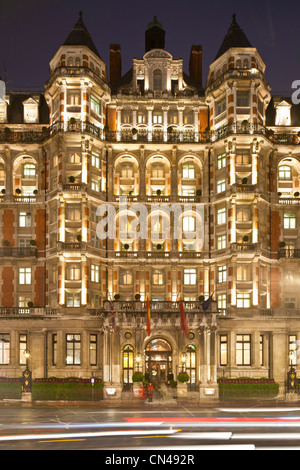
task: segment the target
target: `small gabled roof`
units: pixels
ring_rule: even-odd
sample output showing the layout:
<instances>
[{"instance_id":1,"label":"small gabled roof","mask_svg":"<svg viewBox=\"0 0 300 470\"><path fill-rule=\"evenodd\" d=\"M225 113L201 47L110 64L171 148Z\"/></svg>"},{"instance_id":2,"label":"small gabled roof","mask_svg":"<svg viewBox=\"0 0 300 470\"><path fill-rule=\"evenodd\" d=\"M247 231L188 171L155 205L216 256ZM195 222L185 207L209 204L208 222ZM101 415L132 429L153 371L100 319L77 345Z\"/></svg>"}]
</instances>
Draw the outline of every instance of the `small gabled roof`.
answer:
<instances>
[{"instance_id":1,"label":"small gabled roof","mask_svg":"<svg viewBox=\"0 0 300 470\"><path fill-rule=\"evenodd\" d=\"M79 12L79 17L63 45L73 45L86 46L100 58L100 56L94 43L83 21L82 16L82 11Z\"/></svg>"},{"instance_id":2,"label":"small gabled roof","mask_svg":"<svg viewBox=\"0 0 300 470\"><path fill-rule=\"evenodd\" d=\"M232 18L232 22L225 36L217 55L215 59L216 60L232 47L252 47L245 34L236 21L236 14L233 14Z\"/></svg>"}]
</instances>

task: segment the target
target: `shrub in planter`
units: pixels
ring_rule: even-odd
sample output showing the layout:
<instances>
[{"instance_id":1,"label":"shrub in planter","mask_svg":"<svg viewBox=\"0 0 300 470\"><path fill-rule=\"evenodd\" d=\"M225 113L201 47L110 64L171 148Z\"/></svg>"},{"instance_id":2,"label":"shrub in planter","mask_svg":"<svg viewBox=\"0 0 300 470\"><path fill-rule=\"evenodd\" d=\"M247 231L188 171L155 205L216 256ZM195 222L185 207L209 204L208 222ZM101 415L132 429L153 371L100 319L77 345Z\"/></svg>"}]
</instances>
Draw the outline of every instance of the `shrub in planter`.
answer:
<instances>
[{"instance_id":1,"label":"shrub in planter","mask_svg":"<svg viewBox=\"0 0 300 470\"><path fill-rule=\"evenodd\" d=\"M179 373L177 377L178 382L183 383L188 382L189 380L189 375L187 374L188 373L183 371Z\"/></svg>"},{"instance_id":2,"label":"shrub in planter","mask_svg":"<svg viewBox=\"0 0 300 470\"><path fill-rule=\"evenodd\" d=\"M120 295L119 294L115 294L114 296L114 300L119 300L120 299Z\"/></svg>"},{"instance_id":3,"label":"shrub in planter","mask_svg":"<svg viewBox=\"0 0 300 470\"><path fill-rule=\"evenodd\" d=\"M143 382L145 378L143 373L141 372L135 372L132 377L133 382Z\"/></svg>"},{"instance_id":4,"label":"shrub in planter","mask_svg":"<svg viewBox=\"0 0 300 470\"><path fill-rule=\"evenodd\" d=\"M169 381L169 384L170 388L176 388L177 386L177 382L176 381L172 379L172 380Z\"/></svg>"}]
</instances>

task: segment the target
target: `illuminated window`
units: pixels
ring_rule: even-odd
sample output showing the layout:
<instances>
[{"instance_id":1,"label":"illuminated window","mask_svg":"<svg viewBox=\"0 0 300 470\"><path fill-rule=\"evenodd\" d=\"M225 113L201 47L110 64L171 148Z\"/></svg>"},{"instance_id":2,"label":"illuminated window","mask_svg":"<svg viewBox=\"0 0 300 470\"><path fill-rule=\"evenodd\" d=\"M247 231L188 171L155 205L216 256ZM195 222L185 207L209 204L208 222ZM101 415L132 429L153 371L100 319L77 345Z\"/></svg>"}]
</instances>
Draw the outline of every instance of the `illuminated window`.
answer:
<instances>
[{"instance_id":1,"label":"illuminated window","mask_svg":"<svg viewBox=\"0 0 300 470\"><path fill-rule=\"evenodd\" d=\"M225 249L226 247L226 235L221 235L223 236L218 236L217 239L217 248L218 250Z\"/></svg>"},{"instance_id":2,"label":"illuminated window","mask_svg":"<svg viewBox=\"0 0 300 470\"><path fill-rule=\"evenodd\" d=\"M123 163L121 167L121 177L124 178L133 178L133 164L129 162L125 162L127 163Z\"/></svg>"},{"instance_id":3,"label":"illuminated window","mask_svg":"<svg viewBox=\"0 0 300 470\"><path fill-rule=\"evenodd\" d=\"M68 159L69 163L71 163L76 164L81 163L81 156L80 151L69 151L68 154Z\"/></svg>"},{"instance_id":4,"label":"illuminated window","mask_svg":"<svg viewBox=\"0 0 300 470\"><path fill-rule=\"evenodd\" d=\"M0 365L10 364L10 335L8 334L0 334Z\"/></svg>"},{"instance_id":5,"label":"illuminated window","mask_svg":"<svg viewBox=\"0 0 300 470\"><path fill-rule=\"evenodd\" d=\"M294 214L285 213L284 216L284 229L295 229L296 227L296 215Z\"/></svg>"},{"instance_id":6,"label":"illuminated window","mask_svg":"<svg viewBox=\"0 0 300 470\"><path fill-rule=\"evenodd\" d=\"M218 283L225 283L227 278L227 270L226 266L219 266L217 269L217 275Z\"/></svg>"},{"instance_id":7,"label":"illuminated window","mask_svg":"<svg viewBox=\"0 0 300 470\"><path fill-rule=\"evenodd\" d=\"M217 210L217 225L222 225L226 223L226 209L224 208L222 208Z\"/></svg>"},{"instance_id":8,"label":"illuminated window","mask_svg":"<svg viewBox=\"0 0 300 470\"><path fill-rule=\"evenodd\" d=\"M195 218L191 216L184 216L183 219L183 231L186 232L194 232L195 230Z\"/></svg>"},{"instance_id":9,"label":"illuminated window","mask_svg":"<svg viewBox=\"0 0 300 470\"><path fill-rule=\"evenodd\" d=\"M188 374L190 378L188 385L189 389L193 390L195 388L196 380L196 348L195 346L191 344L186 347L186 356L185 369Z\"/></svg>"},{"instance_id":10,"label":"illuminated window","mask_svg":"<svg viewBox=\"0 0 300 470\"><path fill-rule=\"evenodd\" d=\"M226 111L226 97L225 97L217 102L216 101L215 108L215 116L219 116L221 114Z\"/></svg>"},{"instance_id":11,"label":"illuminated window","mask_svg":"<svg viewBox=\"0 0 300 470\"><path fill-rule=\"evenodd\" d=\"M279 168L278 177L279 175L279 180L284 181L291 181L292 179L292 171L291 167L287 166L283 166Z\"/></svg>"},{"instance_id":12,"label":"illuminated window","mask_svg":"<svg viewBox=\"0 0 300 470\"><path fill-rule=\"evenodd\" d=\"M100 168L100 157L99 153L97 153L93 151L92 152L91 161L91 165L96 168Z\"/></svg>"},{"instance_id":13,"label":"illuminated window","mask_svg":"<svg viewBox=\"0 0 300 470\"><path fill-rule=\"evenodd\" d=\"M81 299L80 296L80 292L67 292L66 295L66 306L68 307L72 307L79 308Z\"/></svg>"},{"instance_id":14,"label":"illuminated window","mask_svg":"<svg viewBox=\"0 0 300 470\"><path fill-rule=\"evenodd\" d=\"M218 180L217 183L217 193L220 193L225 191L226 189L226 184L225 179L221 179L223 180Z\"/></svg>"},{"instance_id":15,"label":"illuminated window","mask_svg":"<svg viewBox=\"0 0 300 470\"><path fill-rule=\"evenodd\" d=\"M30 285L31 283L31 268L29 267L21 267L23 268L19 268L19 284L22 285Z\"/></svg>"},{"instance_id":16,"label":"illuminated window","mask_svg":"<svg viewBox=\"0 0 300 470\"><path fill-rule=\"evenodd\" d=\"M293 366L297 365L297 336L295 335L289 335L289 365L293 365Z\"/></svg>"},{"instance_id":17,"label":"illuminated window","mask_svg":"<svg viewBox=\"0 0 300 470\"><path fill-rule=\"evenodd\" d=\"M32 221L31 213L24 212L20 212L19 217L19 227L31 227Z\"/></svg>"},{"instance_id":18,"label":"illuminated window","mask_svg":"<svg viewBox=\"0 0 300 470\"><path fill-rule=\"evenodd\" d=\"M25 365L26 363L26 359L24 353L27 348L27 335L25 334L20 334L19 337L19 364L21 365Z\"/></svg>"},{"instance_id":19,"label":"illuminated window","mask_svg":"<svg viewBox=\"0 0 300 470\"><path fill-rule=\"evenodd\" d=\"M236 338L236 364L239 365L251 365L251 336L249 335L237 335Z\"/></svg>"},{"instance_id":20,"label":"illuminated window","mask_svg":"<svg viewBox=\"0 0 300 470\"><path fill-rule=\"evenodd\" d=\"M185 163L187 164L183 164L182 169L182 178L185 179L191 179L195 178L195 167L193 163Z\"/></svg>"},{"instance_id":21,"label":"illuminated window","mask_svg":"<svg viewBox=\"0 0 300 470\"><path fill-rule=\"evenodd\" d=\"M163 285L164 283L164 274L163 270L154 270L153 273L153 284L156 285Z\"/></svg>"},{"instance_id":22,"label":"illuminated window","mask_svg":"<svg viewBox=\"0 0 300 470\"><path fill-rule=\"evenodd\" d=\"M225 153L220 155L217 158L217 169L221 169L226 167L226 155Z\"/></svg>"},{"instance_id":23,"label":"illuminated window","mask_svg":"<svg viewBox=\"0 0 300 470\"><path fill-rule=\"evenodd\" d=\"M36 176L36 167L34 164L30 163L25 163L23 167L23 177L27 179L34 179Z\"/></svg>"},{"instance_id":24,"label":"illuminated window","mask_svg":"<svg viewBox=\"0 0 300 470\"><path fill-rule=\"evenodd\" d=\"M151 172L151 176L152 178L156 178L160 179L164 178L164 165L162 164L156 163L152 165Z\"/></svg>"},{"instance_id":25,"label":"illuminated window","mask_svg":"<svg viewBox=\"0 0 300 470\"><path fill-rule=\"evenodd\" d=\"M220 366L226 366L228 363L228 340L227 335L223 335L221 336L220 337Z\"/></svg>"},{"instance_id":26,"label":"illuminated window","mask_svg":"<svg viewBox=\"0 0 300 470\"><path fill-rule=\"evenodd\" d=\"M69 365L77 365L81 364L81 335L79 334L67 334L66 337L66 364Z\"/></svg>"},{"instance_id":27,"label":"illuminated window","mask_svg":"<svg viewBox=\"0 0 300 470\"><path fill-rule=\"evenodd\" d=\"M123 285L132 285L133 281L133 279L132 270L126 269L120 269L120 284Z\"/></svg>"},{"instance_id":28,"label":"illuminated window","mask_svg":"<svg viewBox=\"0 0 300 470\"><path fill-rule=\"evenodd\" d=\"M93 95L91 95L91 111L99 115L100 113L100 103L99 99L98 99Z\"/></svg>"},{"instance_id":29,"label":"illuminated window","mask_svg":"<svg viewBox=\"0 0 300 470\"><path fill-rule=\"evenodd\" d=\"M238 265L237 268L237 281L246 281L250 280L250 271L249 266L245 265Z\"/></svg>"},{"instance_id":30,"label":"illuminated window","mask_svg":"<svg viewBox=\"0 0 300 470\"><path fill-rule=\"evenodd\" d=\"M95 191L99 192L100 190L100 183L99 179L95 178L92 178L91 181L91 188L94 192Z\"/></svg>"},{"instance_id":31,"label":"illuminated window","mask_svg":"<svg viewBox=\"0 0 300 470\"><path fill-rule=\"evenodd\" d=\"M238 293L237 296L237 308L250 308L251 304L251 297L250 293Z\"/></svg>"},{"instance_id":32,"label":"illuminated window","mask_svg":"<svg viewBox=\"0 0 300 470\"><path fill-rule=\"evenodd\" d=\"M196 269L184 269L184 285L188 286L189 285L196 285L197 278Z\"/></svg>"},{"instance_id":33,"label":"illuminated window","mask_svg":"<svg viewBox=\"0 0 300 470\"><path fill-rule=\"evenodd\" d=\"M100 280L100 267L101 266L92 264L91 267L91 282L97 282L97 284Z\"/></svg>"},{"instance_id":34,"label":"illuminated window","mask_svg":"<svg viewBox=\"0 0 300 470\"><path fill-rule=\"evenodd\" d=\"M90 334L90 342L89 349L90 361L90 365L96 365L97 363L97 335L95 334Z\"/></svg>"},{"instance_id":35,"label":"illuminated window","mask_svg":"<svg viewBox=\"0 0 300 470\"><path fill-rule=\"evenodd\" d=\"M67 105L74 105L72 106L80 105L81 103L81 94L80 90L68 90L67 95Z\"/></svg>"},{"instance_id":36,"label":"illuminated window","mask_svg":"<svg viewBox=\"0 0 300 470\"><path fill-rule=\"evenodd\" d=\"M219 294L217 297L217 308L221 310L225 310L226 308L226 294Z\"/></svg>"},{"instance_id":37,"label":"illuminated window","mask_svg":"<svg viewBox=\"0 0 300 470\"><path fill-rule=\"evenodd\" d=\"M128 384L132 383L133 370L134 364L134 351L132 346L130 345L126 345L123 350L123 382L124 384Z\"/></svg>"}]
</instances>

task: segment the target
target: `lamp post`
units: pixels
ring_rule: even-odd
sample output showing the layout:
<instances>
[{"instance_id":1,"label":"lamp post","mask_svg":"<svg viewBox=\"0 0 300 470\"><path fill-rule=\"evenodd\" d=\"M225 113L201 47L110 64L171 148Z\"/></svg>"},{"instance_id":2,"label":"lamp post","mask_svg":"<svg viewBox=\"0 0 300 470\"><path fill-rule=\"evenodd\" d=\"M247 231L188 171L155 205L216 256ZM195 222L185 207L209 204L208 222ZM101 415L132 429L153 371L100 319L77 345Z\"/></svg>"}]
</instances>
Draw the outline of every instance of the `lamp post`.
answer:
<instances>
[{"instance_id":1,"label":"lamp post","mask_svg":"<svg viewBox=\"0 0 300 470\"><path fill-rule=\"evenodd\" d=\"M136 357L137 371L140 371L139 367L140 367L141 358L141 354L139 352L138 354L137 352Z\"/></svg>"},{"instance_id":2,"label":"lamp post","mask_svg":"<svg viewBox=\"0 0 300 470\"><path fill-rule=\"evenodd\" d=\"M31 393L32 377L32 373L30 369L29 368L29 362L30 352L27 348L24 352L24 355L26 359L26 368L24 372L23 373L23 392L27 393Z\"/></svg>"},{"instance_id":3,"label":"lamp post","mask_svg":"<svg viewBox=\"0 0 300 470\"><path fill-rule=\"evenodd\" d=\"M290 368L288 372L288 393L296 393L297 391L297 380L295 368L293 366L293 362L295 351L291 350L289 352L289 362Z\"/></svg>"}]
</instances>

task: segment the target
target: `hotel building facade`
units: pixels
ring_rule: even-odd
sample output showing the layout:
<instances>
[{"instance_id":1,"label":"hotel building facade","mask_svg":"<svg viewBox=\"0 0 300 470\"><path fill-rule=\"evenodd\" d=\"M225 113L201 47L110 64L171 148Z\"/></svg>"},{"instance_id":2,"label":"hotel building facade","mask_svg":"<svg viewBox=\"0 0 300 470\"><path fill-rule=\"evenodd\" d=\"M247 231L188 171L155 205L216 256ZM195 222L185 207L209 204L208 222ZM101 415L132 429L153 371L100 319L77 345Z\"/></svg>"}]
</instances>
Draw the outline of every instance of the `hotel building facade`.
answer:
<instances>
[{"instance_id":1,"label":"hotel building facade","mask_svg":"<svg viewBox=\"0 0 300 470\"><path fill-rule=\"evenodd\" d=\"M132 68L122 76L120 45L110 45L110 74L92 40L81 14L69 35L50 62L50 76L42 93L9 92L0 103L0 280L0 376L20 377L26 365L24 351L29 349L32 377L98 377L119 396L132 385L132 372L141 370L153 380L165 382L184 368L190 374L189 391L205 399L206 392L217 398L217 378L222 377L274 378L280 385L280 396L284 395L287 373L291 364L298 368L297 347L300 338L300 300L298 288L300 249L300 179L300 109L288 98L273 96L265 77L265 65L256 48L251 45L234 16L214 61L209 67L206 83L202 83L202 46L192 45L188 75L184 72L182 59L174 59L165 48L165 31L155 17L145 32L145 56L132 60ZM180 298L184 305L189 331L183 334L179 305ZM147 333L146 302L148 297L151 313L151 333ZM213 296L208 310L203 310L203 301Z\"/></svg>"}]
</instances>

